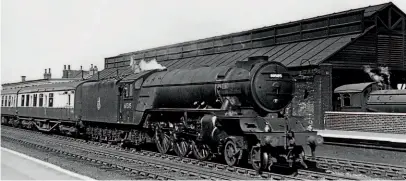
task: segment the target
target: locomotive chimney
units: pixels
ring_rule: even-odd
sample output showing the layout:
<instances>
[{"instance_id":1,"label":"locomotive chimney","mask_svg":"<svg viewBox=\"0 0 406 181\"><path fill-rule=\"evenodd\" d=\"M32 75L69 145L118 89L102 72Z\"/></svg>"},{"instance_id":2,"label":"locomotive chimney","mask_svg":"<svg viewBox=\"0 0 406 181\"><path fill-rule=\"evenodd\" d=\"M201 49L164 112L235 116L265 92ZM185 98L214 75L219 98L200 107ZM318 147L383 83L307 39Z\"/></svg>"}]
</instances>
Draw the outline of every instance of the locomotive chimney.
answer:
<instances>
[{"instance_id":1,"label":"locomotive chimney","mask_svg":"<svg viewBox=\"0 0 406 181\"><path fill-rule=\"evenodd\" d=\"M43 75L45 80L46 78L47 80L47 69L45 69L45 71Z\"/></svg>"},{"instance_id":2,"label":"locomotive chimney","mask_svg":"<svg viewBox=\"0 0 406 181\"><path fill-rule=\"evenodd\" d=\"M254 64L261 62L265 62L268 61L269 57L267 56L251 56L253 57L248 57L248 58L242 61L238 61L237 60L236 65L238 68L242 68L247 70L251 70Z\"/></svg>"},{"instance_id":3,"label":"locomotive chimney","mask_svg":"<svg viewBox=\"0 0 406 181\"><path fill-rule=\"evenodd\" d=\"M68 65L68 70L70 70L70 65Z\"/></svg>"},{"instance_id":4,"label":"locomotive chimney","mask_svg":"<svg viewBox=\"0 0 406 181\"><path fill-rule=\"evenodd\" d=\"M47 78L50 79L51 79L51 68L48 69L48 74Z\"/></svg>"},{"instance_id":5,"label":"locomotive chimney","mask_svg":"<svg viewBox=\"0 0 406 181\"><path fill-rule=\"evenodd\" d=\"M66 70L66 65L64 65L64 70Z\"/></svg>"},{"instance_id":6,"label":"locomotive chimney","mask_svg":"<svg viewBox=\"0 0 406 181\"><path fill-rule=\"evenodd\" d=\"M21 82L25 82L26 80L26 76L21 76Z\"/></svg>"}]
</instances>

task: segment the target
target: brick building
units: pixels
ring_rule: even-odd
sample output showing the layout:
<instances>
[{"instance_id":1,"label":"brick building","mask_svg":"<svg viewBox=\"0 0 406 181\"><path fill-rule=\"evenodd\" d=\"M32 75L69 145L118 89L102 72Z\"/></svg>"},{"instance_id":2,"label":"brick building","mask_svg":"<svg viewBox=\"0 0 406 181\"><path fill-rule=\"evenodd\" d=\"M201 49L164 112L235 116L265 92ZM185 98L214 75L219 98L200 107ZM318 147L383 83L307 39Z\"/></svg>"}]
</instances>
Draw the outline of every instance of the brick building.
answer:
<instances>
[{"instance_id":1,"label":"brick building","mask_svg":"<svg viewBox=\"0 0 406 181\"><path fill-rule=\"evenodd\" d=\"M293 22L198 40L144 50L122 54L112 57L105 58L105 69L89 79L101 79L115 77L123 77L132 73L129 67L131 56L135 60L147 60L155 59L161 64L169 69L186 68L192 68L202 66L212 66L231 65L250 56L269 56L269 60L280 62L288 67L296 79L296 90L291 109L292 117L311 123L317 128L322 129L324 112L334 110L334 101L333 90L340 85L351 83L370 82L370 77L363 70L363 65L368 65L374 68L381 66L389 66L391 73L391 84L393 88L398 84L406 83L405 32L405 13L392 3L387 3L378 5L370 6Z\"/></svg>"}]
</instances>

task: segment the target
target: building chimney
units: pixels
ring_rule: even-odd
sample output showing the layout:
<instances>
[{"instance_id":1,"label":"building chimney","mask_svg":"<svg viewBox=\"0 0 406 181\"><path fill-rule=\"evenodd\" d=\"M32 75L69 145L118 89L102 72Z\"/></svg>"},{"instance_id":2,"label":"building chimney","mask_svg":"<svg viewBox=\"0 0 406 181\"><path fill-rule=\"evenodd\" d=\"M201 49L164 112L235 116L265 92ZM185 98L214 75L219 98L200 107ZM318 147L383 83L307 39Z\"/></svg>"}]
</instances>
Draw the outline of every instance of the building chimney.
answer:
<instances>
[{"instance_id":1,"label":"building chimney","mask_svg":"<svg viewBox=\"0 0 406 181\"><path fill-rule=\"evenodd\" d=\"M94 66L94 67L95 72L99 71L98 70L97 66Z\"/></svg>"},{"instance_id":2,"label":"building chimney","mask_svg":"<svg viewBox=\"0 0 406 181\"><path fill-rule=\"evenodd\" d=\"M62 78L67 78L66 74L67 75L66 65L64 65L64 70L63 71Z\"/></svg>"},{"instance_id":3,"label":"building chimney","mask_svg":"<svg viewBox=\"0 0 406 181\"><path fill-rule=\"evenodd\" d=\"M68 65L68 70L70 70L70 65Z\"/></svg>"},{"instance_id":4,"label":"building chimney","mask_svg":"<svg viewBox=\"0 0 406 181\"><path fill-rule=\"evenodd\" d=\"M43 75L45 80L46 78L47 80L47 69L45 69L45 71Z\"/></svg>"},{"instance_id":5,"label":"building chimney","mask_svg":"<svg viewBox=\"0 0 406 181\"><path fill-rule=\"evenodd\" d=\"M21 82L25 82L26 80L26 76L21 76Z\"/></svg>"},{"instance_id":6,"label":"building chimney","mask_svg":"<svg viewBox=\"0 0 406 181\"><path fill-rule=\"evenodd\" d=\"M82 70L82 66L80 66L80 70Z\"/></svg>"}]
</instances>

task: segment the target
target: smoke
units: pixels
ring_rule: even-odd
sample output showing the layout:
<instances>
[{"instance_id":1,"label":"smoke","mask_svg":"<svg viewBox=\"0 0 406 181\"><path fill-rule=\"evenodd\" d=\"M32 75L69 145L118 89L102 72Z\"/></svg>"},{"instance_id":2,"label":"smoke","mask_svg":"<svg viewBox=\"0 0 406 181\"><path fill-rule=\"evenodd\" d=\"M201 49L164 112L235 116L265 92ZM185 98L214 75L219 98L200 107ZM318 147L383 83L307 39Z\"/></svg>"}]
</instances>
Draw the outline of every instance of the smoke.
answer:
<instances>
[{"instance_id":1,"label":"smoke","mask_svg":"<svg viewBox=\"0 0 406 181\"><path fill-rule=\"evenodd\" d=\"M387 67L378 67L379 71L380 72L376 73L373 72L371 67L367 65L368 66L364 66L364 70L370 77L373 81L377 82L380 86L389 85L390 85L390 77L389 68ZM386 77L386 83L385 81L385 77L383 75L387 76Z\"/></svg>"},{"instance_id":2,"label":"smoke","mask_svg":"<svg viewBox=\"0 0 406 181\"><path fill-rule=\"evenodd\" d=\"M142 60L138 62L134 60L132 56L131 57L130 66L134 73L138 73L142 71L152 70L157 69L162 70L167 68L163 66L156 61L156 59L153 59L149 61L145 61L143 58Z\"/></svg>"},{"instance_id":3,"label":"smoke","mask_svg":"<svg viewBox=\"0 0 406 181\"><path fill-rule=\"evenodd\" d=\"M151 70L158 69L162 70L167 68L159 64L156 60L157 59L153 59L147 62L143 60L141 60L140 65L139 63L141 70Z\"/></svg>"},{"instance_id":4,"label":"smoke","mask_svg":"<svg viewBox=\"0 0 406 181\"><path fill-rule=\"evenodd\" d=\"M390 77L389 68L387 67L379 67L381 74L383 74L387 76L387 80L389 86L390 84Z\"/></svg>"},{"instance_id":5,"label":"smoke","mask_svg":"<svg viewBox=\"0 0 406 181\"><path fill-rule=\"evenodd\" d=\"M134 73L138 73L142 71L141 70L139 64L133 59L133 55L132 57L131 55L130 66Z\"/></svg>"}]
</instances>

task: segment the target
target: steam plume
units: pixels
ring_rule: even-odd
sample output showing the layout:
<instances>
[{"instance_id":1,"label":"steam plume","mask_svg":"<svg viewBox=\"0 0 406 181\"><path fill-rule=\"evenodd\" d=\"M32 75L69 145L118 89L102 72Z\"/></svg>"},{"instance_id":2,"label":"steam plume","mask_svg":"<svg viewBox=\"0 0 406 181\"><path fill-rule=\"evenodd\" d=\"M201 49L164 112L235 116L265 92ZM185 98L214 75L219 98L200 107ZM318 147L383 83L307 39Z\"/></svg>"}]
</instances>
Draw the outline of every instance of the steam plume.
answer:
<instances>
[{"instance_id":1,"label":"steam plume","mask_svg":"<svg viewBox=\"0 0 406 181\"><path fill-rule=\"evenodd\" d=\"M383 85L382 83L384 79L382 79L384 78L374 73L370 67L371 66L366 65L368 66L364 66L364 71L369 75L372 80L376 82L381 86Z\"/></svg>"},{"instance_id":2,"label":"steam plume","mask_svg":"<svg viewBox=\"0 0 406 181\"><path fill-rule=\"evenodd\" d=\"M143 60L142 59L140 63L139 64L139 65L142 71L147 70L159 69L162 70L166 68L166 67L163 66L156 61L156 59L153 59L147 62Z\"/></svg>"},{"instance_id":3,"label":"steam plume","mask_svg":"<svg viewBox=\"0 0 406 181\"><path fill-rule=\"evenodd\" d=\"M132 56L131 57L130 66L134 73L138 73L142 71L158 69L162 70L167 68L163 66L156 61L156 59L153 59L149 61L148 62L143 59L142 60L138 62L134 60Z\"/></svg>"},{"instance_id":4,"label":"steam plume","mask_svg":"<svg viewBox=\"0 0 406 181\"><path fill-rule=\"evenodd\" d=\"M381 74L383 74L387 76L388 85L390 85L390 77L389 68L387 67L379 67Z\"/></svg>"}]
</instances>

